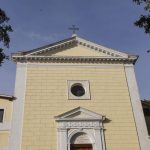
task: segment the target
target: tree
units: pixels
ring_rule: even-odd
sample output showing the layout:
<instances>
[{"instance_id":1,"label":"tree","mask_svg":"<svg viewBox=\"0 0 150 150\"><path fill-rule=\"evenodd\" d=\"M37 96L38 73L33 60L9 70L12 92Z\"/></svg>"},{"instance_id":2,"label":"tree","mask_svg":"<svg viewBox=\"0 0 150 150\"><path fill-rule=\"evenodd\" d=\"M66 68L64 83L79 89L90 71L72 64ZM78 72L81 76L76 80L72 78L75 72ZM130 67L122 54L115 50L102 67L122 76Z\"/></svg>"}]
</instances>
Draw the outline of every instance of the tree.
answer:
<instances>
[{"instance_id":1,"label":"tree","mask_svg":"<svg viewBox=\"0 0 150 150\"><path fill-rule=\"evenodd\" d=\"M4 59L8 59L8 57L4 52L3 46L4 47L9 48L10 39L9 35L10 34L8 33L13 31L11 25L8 24L9 19L4 11L0 8L0 44L2 44L2 46L0 48L0 65L3 63Z\"/></svg>"},{"instance_id":2,"label":"tree","mask_svg":"<svg viewBox=\"0 0 150 150\"><path fill-rule=\"evenodd\" d=\"M144 6L144 10L145 8L146 14L145 15L141 15L139 19L134 23L135 25L141 28L144 28L146 34L150 35L150 0L133 0L136 4L140 5L143 4Z\"/></svg>"}]
</instances>

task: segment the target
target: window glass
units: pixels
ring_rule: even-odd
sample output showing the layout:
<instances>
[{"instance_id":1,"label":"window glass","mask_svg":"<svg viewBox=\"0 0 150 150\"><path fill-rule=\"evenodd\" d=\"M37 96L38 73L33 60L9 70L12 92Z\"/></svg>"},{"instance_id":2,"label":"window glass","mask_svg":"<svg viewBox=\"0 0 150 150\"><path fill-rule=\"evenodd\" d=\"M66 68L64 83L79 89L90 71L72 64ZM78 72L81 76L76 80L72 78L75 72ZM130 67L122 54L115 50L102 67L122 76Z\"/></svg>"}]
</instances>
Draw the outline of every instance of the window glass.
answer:
<instances>
[{"instance_id":1,"label":"window glass","mask_svg":"<svg viewBox=\"0 0 150 150\"><path fill-rule=\"evenodd\" d=\"M83 84L78 83L74 84L71 88L71 90L72 94L79 97L84 95L85 94L85 90L82 85Z\"/></svg>"},{"instance_id":2,"label":"window glass","mask_svg":"<svg viewBox=\"0 0 150 150\"><path fill-rule=\"evenodd\" d=\"M3 121L4 109L0 109L0 122L4 122Z\"/></svg>"}]
</instances>

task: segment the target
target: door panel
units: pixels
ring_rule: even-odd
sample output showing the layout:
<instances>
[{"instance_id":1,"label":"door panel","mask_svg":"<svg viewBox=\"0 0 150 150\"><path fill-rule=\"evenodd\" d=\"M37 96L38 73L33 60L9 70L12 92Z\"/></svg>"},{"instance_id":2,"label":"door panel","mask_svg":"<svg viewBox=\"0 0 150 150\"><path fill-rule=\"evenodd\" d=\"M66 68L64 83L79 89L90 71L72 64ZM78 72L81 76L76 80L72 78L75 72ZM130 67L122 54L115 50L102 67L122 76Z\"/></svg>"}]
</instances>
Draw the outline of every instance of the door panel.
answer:
<instances>
[{"instance_id":1,"label":"door panel","mask_svg":"<svg viewBox=\"0 0 150 150\"><path fill-rule=\"evenodd\" d=\"M71 144L70 149L71 150L92 150L92 144Z\"/></svg>"}]
</instances>

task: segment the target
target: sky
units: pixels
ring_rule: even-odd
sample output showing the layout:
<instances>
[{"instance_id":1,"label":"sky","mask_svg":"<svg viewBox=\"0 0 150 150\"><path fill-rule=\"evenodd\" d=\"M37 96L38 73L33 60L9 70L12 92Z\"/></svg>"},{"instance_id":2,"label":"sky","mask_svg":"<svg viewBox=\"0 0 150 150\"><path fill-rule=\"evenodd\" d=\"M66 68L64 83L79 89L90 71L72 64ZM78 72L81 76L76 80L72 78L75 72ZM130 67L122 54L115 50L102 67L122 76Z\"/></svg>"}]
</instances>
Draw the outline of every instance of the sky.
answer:
<instances>
[{"instance_id":1,"label":"sky","mask_svg":"<svg viewBox=\"0 0 150 150\"><path fill-rule=\"evenodd\" d=\"M10 48L6 50L7 55L11 56L13 52L29 50L36 48L67 38L71 37L72 33L67 29L74 24L81 29L76 33L80 37L99 44L115 49L132 54L136 54L140 56L135 66L136 75L140 93L141 99L150 99L150 54L145 52L150 49L150 36L146 35L143 30L138 28L134 26L133 22L143 13L145 13L142 7L137 5L130 0L63 0L0 0L0 8L4 10L10 19L9 24L11 24L14 31L10 35L11 40L10 44ZM11 60L5 61L0 68L0 94L12 95L14 94L15 78L16 66Z\"/></svg>"}]
</instances>

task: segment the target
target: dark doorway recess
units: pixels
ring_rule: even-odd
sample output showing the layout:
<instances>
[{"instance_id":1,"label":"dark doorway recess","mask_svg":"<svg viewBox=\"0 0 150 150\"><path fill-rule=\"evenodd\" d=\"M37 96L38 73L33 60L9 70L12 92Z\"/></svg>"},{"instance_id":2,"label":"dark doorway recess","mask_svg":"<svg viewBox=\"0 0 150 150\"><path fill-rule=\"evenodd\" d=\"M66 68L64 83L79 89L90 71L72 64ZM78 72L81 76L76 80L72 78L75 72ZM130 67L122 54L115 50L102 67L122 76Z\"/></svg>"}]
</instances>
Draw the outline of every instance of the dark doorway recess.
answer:
<instances>
[{"instance_id":1,"label":"dark doorway recess","mask_svg":"<svg viewBox=\"0 0 150 150\"><path fill-rule=\"evenodd\" d=\"M92 144L71 144L70 149L71 150L92 150Z\"/></svg>"}]
</instances>

